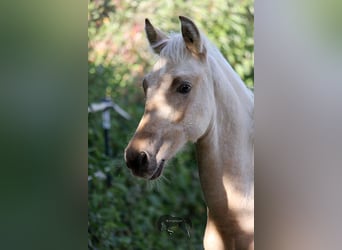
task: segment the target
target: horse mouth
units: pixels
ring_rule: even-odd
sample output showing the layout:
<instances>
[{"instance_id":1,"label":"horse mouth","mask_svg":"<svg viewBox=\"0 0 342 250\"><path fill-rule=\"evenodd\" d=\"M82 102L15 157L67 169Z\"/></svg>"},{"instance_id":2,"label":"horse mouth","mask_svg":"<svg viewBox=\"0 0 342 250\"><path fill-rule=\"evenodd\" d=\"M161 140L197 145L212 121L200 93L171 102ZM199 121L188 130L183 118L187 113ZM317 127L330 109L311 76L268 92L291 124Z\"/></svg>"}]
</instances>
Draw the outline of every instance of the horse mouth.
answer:
<instances>
[{"instance_id":1,"label":"horse mouth","mask_svg":"<svg viewBox=\"0 0 342 250\"><path fill-rule=\"evenodd\" d=\"M149 180L153 180L157 178L161 175L162 172L164 167L165 160L163 159L160 164L154 172L153 174L149 179Z\"/></svg>"}]
</instances>

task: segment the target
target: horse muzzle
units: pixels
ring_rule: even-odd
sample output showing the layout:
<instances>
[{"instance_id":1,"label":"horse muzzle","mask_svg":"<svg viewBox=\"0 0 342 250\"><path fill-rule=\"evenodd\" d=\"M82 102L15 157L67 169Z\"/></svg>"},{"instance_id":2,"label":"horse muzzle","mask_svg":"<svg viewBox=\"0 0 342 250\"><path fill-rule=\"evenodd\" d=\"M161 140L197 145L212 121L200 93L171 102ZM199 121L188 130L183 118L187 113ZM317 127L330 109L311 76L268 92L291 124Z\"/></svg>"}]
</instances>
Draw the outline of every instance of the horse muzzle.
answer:
<instances>
[{"instance_id":1,"label":"horse muzzle","mask_svg":"<svg viewBox=\"0 0 342 250\"><path fill-rule=\"evenodd\" d=\"M151 180L158 178L161 174L164 166L165 160L161 160L158 165L157 163L156 156L151 154L146 151L140 151L135 149L131 147L127 147L125 151L125 159L127 167L131 170L133 175Z\"/></svg>"}]
</instances>

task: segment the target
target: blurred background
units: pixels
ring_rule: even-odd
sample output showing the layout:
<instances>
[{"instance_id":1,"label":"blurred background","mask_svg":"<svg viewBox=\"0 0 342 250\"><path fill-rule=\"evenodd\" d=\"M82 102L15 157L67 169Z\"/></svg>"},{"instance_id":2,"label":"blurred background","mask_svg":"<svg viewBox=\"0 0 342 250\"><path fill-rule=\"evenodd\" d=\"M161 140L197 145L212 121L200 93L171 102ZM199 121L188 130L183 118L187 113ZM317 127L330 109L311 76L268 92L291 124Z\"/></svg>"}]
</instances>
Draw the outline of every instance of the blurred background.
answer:
<instances>
[{"instance_id":1,"label":"blurred background","mask_svg":"<svg viewBox=\"0 0 342 250\"><path fill-rule=\"evenodd\" d=\"M123 151L138 122L143 110L141 79L156 59L149 51L143 30L144 17L148 17L156 26L168 31L179 31L178 15L190 16L221 50L249 87L253 85L253 22L254 10L251 1L161 1L51 1L35 0L31 1L1 1L0 71L1 75L0 108L1 119L0 134L1 249L85 249L87 244L89 249L200 249L205 225L205 207L199 185L193 147L188 147L166 168L165 175L169 180L152 185L131 176L123 161ZM255 2L255 81L257 85L255 119L256 126L255 179L257 249L299 250L341 249L342 202L341 198L342 154L342 97L341 71L342 67L342 14L342 0L264 0ZM98 103L107 96L131 115L131 121L111 110L110 151L105 155L101 112L89 114L84 108L94 102ZM154 224L159 216L167 213L191 218L193 225L190 241L182 232L176 231L173 239L157 231Z\"/></svg>"},{"instance_id":2,"label":"blurred background","mask_svg":"<svg viewBox=\"0 0 342 250\"><path fill-rule=\"evenodd\" d=\"M125 165L123 152L143 113L144 107L144 99L141 83L143 77L151 68L157 57L150 51L144 31L144 19L149 18L153 25L168 33L180 31L179 15L189 16L220 50L248 87L254 87L254 9L252 0L208 1L145 1L129 0L125 1L113 0L90 0L88 4L88 107L95 103L113 102L124 110L129 117L113 110L105 112L90 112L88 116L88 249L203 249L202 240L206 223L206 209L199 182L195 153L193 145L188 145L168 165L164 172L165 178L152 183L133 177ZM171 239L166 232L157 231L156 223L159 217L166 214L189 218L192 222L191 239L182 230L176 230ZM107 119L104 125L103 118Z\"/></svg>"}]
</instances>

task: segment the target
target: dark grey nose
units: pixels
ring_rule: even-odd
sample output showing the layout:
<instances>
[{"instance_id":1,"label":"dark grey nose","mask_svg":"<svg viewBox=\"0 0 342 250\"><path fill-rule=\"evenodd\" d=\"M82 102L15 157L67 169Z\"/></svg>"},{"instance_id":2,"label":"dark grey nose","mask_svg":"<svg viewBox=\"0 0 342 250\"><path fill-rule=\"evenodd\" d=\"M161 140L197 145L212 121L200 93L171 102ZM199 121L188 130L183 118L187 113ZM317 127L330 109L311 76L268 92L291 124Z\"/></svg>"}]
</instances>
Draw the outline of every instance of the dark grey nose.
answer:
<instances>
[{"instance_id":1,"label":"dark grey nose","mask_svg":"<svg viewBox=\"0 0 342 250\"><path fill-rule=\"evenodd\" d=\"M150 161L150 157L148 153L144 151L139 151L132 148L127 148L125 154L125 158L127 167L131 169L135 175L141 175L147 171L149 166Z\"/></svg>"}]
</instances>

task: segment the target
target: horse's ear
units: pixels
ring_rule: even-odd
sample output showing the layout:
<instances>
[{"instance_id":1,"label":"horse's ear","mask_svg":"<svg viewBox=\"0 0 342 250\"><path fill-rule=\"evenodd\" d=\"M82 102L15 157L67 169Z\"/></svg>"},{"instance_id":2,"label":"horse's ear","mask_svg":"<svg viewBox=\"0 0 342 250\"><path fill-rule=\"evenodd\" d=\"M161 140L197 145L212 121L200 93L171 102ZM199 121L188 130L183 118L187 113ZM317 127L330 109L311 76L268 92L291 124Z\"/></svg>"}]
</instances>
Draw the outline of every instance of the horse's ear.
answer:
<instances>
[{"instance_id":1,"label":"horse's ear","mask_svg":"<svg viewBox=\"0 0 342 250\"><path fill-rule=\"evenodd\" d=\"M187 48L193 53L197 55L201 55L205 54L205 48L204 48L201 40L201 36L199 31L195 24L188 18L183 16L179 16L179 18L181 22L181 30L184 42L185 42Z\"/></svg>"},{"instance_id":2,"label":"horse's ear","mask_svg":"<svg viewBox=\"0 0 342 250\"><path fill-rule=\"evenodd\" d=\"M162 49L166 44L168 37L168 36L158 29L155 28L148 19L145 19L145 31L149 42L151 47L154 51L155 53L159 54Z\"/></svg>"}]
</instances>

